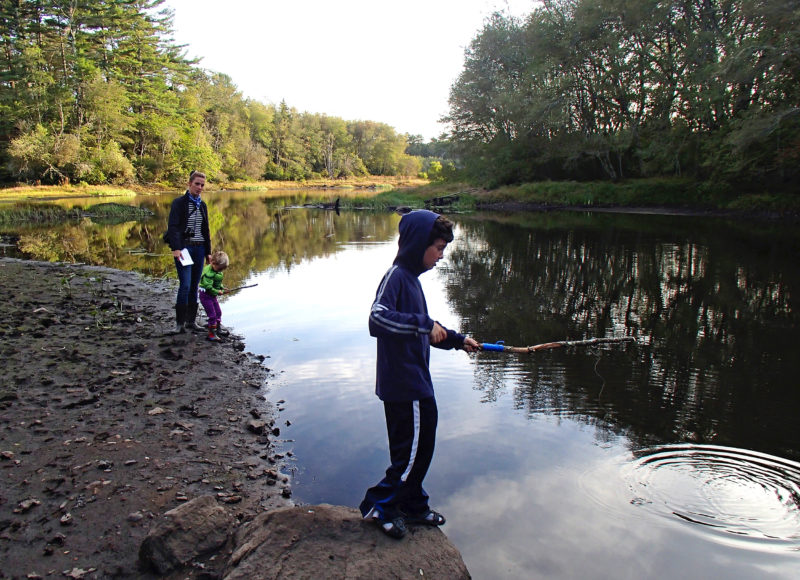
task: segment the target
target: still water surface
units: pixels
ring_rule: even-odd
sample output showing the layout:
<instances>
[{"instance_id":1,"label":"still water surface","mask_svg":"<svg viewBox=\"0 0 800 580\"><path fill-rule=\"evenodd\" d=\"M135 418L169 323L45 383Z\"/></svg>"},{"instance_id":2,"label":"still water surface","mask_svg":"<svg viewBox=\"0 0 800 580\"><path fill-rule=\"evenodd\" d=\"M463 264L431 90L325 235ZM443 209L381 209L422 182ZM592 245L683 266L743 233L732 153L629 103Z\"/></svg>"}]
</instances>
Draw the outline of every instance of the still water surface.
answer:
<instances>
[{"instance_id":1,"label":"still water surface","mask_svg":"<svg viewBox=\"0 0 800 580\"><path fill-rule=\"evenodd\" d=\"M432 316L478 339L522 346L555 340L631 336L638 342L520 354L432 351L431 365L440 413L436 456L425 484L434 506L449 518L444 530L460 550L474 578L796 578L800 572L800 469L798 311L800 238L795 229L684 217L568 213L452 216L457 224L456 238L435 270L421 276ZM256 194L213 194L208 197L216 240L232 257L227 284L259 283L223 300L223 320L245 336L248 351L265 355L274 374L267 398L279 404L284 450L290 451L295 501L357 506L365 489L380 478L389 461L381 404L373 394L375 346L367 331L367 317L376 286L396 252L397 215L280 208L307 198L262 199ZM101 225L88 221L63 228L55 237L68 242L64 251L42 231L17 232L21 247L52 253L68 251L76 259L171 276L171 262L159 241L168 197L138 201L157 213L151 222Z\"/></svg>"}]
</instances>

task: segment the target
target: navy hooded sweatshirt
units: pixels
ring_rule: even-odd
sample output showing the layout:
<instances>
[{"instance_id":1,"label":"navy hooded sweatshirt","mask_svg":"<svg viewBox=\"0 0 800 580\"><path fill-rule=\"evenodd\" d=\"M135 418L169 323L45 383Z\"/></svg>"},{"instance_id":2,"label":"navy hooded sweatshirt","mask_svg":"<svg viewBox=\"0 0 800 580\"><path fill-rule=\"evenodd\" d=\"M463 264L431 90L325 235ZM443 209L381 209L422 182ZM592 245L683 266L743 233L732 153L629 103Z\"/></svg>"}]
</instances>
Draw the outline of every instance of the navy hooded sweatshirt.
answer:
<instances>
[{"instance_id":1,"label":"navy hooded sweatshirt","mask_svg":"<svg viewBox=\"0 0 800 580\"><path fill-rule=\"evenodd\" d=\"M430 346L430 334L435 321L428 316L426 301L418 277L424 271L423 256L429 244L429 237L438 214L427 210L416 210L404 215L399 224L399 250L391 268L386 272L379 285L369 318L369 333L377 339L377 365L376 394L381 400L391 402L420 400L435 395L429 370ZM447 339L433 346L444 349L459 348L463 346L464 336L447 329Z\"/></svg>"}]
</instances>

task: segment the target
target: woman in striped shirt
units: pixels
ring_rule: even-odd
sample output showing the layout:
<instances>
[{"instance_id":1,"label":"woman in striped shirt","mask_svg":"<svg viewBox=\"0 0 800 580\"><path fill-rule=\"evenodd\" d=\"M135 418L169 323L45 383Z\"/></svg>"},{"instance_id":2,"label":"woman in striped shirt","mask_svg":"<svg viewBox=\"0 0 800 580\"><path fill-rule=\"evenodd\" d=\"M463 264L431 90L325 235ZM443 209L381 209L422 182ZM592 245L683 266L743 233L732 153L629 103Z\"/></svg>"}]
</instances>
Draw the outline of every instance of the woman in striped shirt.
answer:
<instances>
[{"instance_id":1,"label":"woman in striped shirt","mask_svg":"<svg viewBox=\"0 0 800 580\"><path fill-rule=\"evenodd\" d=\"M198 285L204 265L210 261L211 249L211 240L207 206L200 196L206 183L205 173L194 171L190 174L188 188L183 196L175 199L172 203L168 221L167 239L174 258L179 281L179 287L176 300L176 333L184 333L186 328L205 331L206 329L196 324L195 320L198 309ZM184 266L180 261L181 254L185 248L194 263Z\"/></svg>"}]
</instances>

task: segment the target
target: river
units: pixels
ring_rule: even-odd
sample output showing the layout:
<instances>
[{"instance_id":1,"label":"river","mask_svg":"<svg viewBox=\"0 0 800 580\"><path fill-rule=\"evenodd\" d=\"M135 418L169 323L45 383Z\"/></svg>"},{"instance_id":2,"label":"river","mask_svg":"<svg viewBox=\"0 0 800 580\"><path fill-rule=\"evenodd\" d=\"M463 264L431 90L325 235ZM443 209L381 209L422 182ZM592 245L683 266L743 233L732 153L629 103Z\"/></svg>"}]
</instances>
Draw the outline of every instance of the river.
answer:
<instances>
[{"instance_id":1,"label":"river","mask_svg":"<svg viewBox=\"0 0 800 580\"><path fill-rule=\"evenodd\" d=\"M457 236L436 269L421 276L431 314L440 322L484 341L518 346L595 337L632 338L636 341L524 353L432 351L431 366L440 413L436 454L425 484L433 506L449 518L443 530L460 550L474 578L796 578L800 569L800 440L796 417L800 402L798 233L794 227L699 217L553 212L543 213L453 215ZM244 335L248 351L263 355L273 374L267 398L278 405L281 449L287 454L295 501L357 506L366 488L378 481L389 462L382 408L374 393L375 342L367 333L367 316L378 282L395 255L398 215L363 211L335 212L296 207L313 198L314 192L266 197L256 192L207 194L216 242L231 255L227 284L259 284L223 299L223 321ZM160 239L170 196L134 200L156 213L151 221L100 224L90 219L57 228L4 229L27 258L83 260L167 277L175 274Z\"/></svg>"}]
</instances>

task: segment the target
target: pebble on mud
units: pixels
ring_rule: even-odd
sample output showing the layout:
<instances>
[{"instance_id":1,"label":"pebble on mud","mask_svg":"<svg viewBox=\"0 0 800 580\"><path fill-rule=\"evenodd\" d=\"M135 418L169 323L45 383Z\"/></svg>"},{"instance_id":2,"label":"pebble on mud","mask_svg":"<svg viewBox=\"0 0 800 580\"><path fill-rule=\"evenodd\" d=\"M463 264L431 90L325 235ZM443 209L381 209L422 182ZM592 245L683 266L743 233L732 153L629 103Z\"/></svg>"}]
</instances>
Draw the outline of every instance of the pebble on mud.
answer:
<instances>
[{"instance_id":1,"label":"pebble on mud","mask_svg":"<svg viewBox=\"0 0 800 580\"><path fill-rule=\"evenodd\" d=\"M23 501L19 503L17 508L14 509L14 513L25 513L29 511L34 507L41 505L41 501L35 498L31 498Z\"/></svg>"},{"instance_id":2,"label":"pebble on mud","mask_svg":"<svg viewBox=\"0 0 800 580\"><path fill-rule=\"evenodd\" d=\"M139 511L128 514L127 521L134 523L141 521L144 519L144 515Z\"/></svg>"},{"instance_id":3,"label":"pebble on mud","mask_svg":"<svg viewBox=\"0 0 800 580\"><path fill-rule=\"evenodd\" d=\"M265 432L266 428L266 423L261 420L252 419L247 422L247 430L255 434L261 435Z\"/></svg>"}]
</instances>

